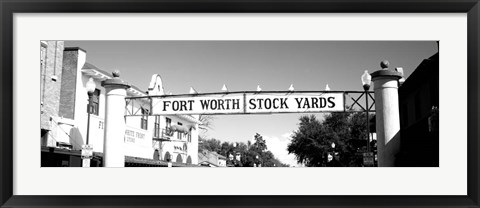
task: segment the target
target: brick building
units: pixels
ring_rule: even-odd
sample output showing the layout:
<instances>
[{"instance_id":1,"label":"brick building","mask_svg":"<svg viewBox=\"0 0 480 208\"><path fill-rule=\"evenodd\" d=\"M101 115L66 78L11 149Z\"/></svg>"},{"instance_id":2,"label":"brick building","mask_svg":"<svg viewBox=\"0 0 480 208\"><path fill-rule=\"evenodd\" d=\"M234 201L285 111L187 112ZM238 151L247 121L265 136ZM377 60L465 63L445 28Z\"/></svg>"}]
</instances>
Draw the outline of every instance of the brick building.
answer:
<instances>
[{"instance_id":1,"label":"brick building","mask_svg":"<svg viewBox=\"0 0 480 208\"><path fill-rule=\"evenodd\" d=\"M55 141L50 138L55 137L57 133L53 119L59 116L58 115L60 102L60 89L62 73L62 66L64 45L63 41L41 41L40 46L40 86L40 116L41 138L41 142L42 146L56 146L56 143L47 143Z\"/></svg>"}]
</instances>

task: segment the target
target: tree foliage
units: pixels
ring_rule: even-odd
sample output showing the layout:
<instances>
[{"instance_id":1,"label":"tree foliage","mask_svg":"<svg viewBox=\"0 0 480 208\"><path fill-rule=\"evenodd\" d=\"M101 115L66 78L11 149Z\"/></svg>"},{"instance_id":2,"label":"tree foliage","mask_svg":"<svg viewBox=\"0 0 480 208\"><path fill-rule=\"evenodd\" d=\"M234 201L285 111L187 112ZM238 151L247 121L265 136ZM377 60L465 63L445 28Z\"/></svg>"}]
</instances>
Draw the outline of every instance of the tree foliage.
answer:
<instances>
[{"instance_id":1,"label":"tree foliage","mask_svg":"<svg viewBox=\"0 0 480 208\"><path fill-rule=\"evenodd\" d=\"M199 150L205 150L213 152L218 152L221 148L221 141L213 138L211 139L204 139L200 138L199 143Z\"/></svg>"},{"instance_id":2,"label":"tree foliage","mask_svg":"<svg viewBox=\"0 0 480 208\"><path fill-rule=\"evenodd\" d=\"M257 152L262 152L268 149L267 148L266 142L263 138L259 133L255 133L257 134L254 137L255 143L250 147Z\"/></svg>"},{"instance_id":3,"label":"tree foliage","mask_svg":"<svg viewBox=\"0 0 480 208\"><path fill-rule=\"evenodd\" d=\"M216 152L221 155L227 157L227 163L233 166L238 167L252 167L256 166L269 167L288 167L288 165L283 163L276 158L272 152L267 149L266 142L260 134L256 133L254 136L255 143L254 141L253 145L250 141L246 143L242 142L236 142L232 143L226 142L222 142L216 139L200 139L199 152L206 150L213 152ZM235 155L240 152L240 160L236 160ZM234 156L234 160L229 160L230 155Z\"/></svg>"},{"instance_id":4,"label":"tree foliage","mask_svg":"<svg viewBox=\"0 0 480 208\"><path fill-rule=\"evenodd\" d=\"M320 167L329 165L327 160L328 154L335 155L334 159L335 166L362 166L362 157L361 153L365 150L367 144L366 135L366 115L363 113L350 113L332 113L326 116L321 123L314 115L300 117L300 121L298 130L294 131L291 142L287 149L290 154L294 154L298 162L310 166ZM335 143L335 149L332 148L332 143Z\"/></svg>"}]
</instances>

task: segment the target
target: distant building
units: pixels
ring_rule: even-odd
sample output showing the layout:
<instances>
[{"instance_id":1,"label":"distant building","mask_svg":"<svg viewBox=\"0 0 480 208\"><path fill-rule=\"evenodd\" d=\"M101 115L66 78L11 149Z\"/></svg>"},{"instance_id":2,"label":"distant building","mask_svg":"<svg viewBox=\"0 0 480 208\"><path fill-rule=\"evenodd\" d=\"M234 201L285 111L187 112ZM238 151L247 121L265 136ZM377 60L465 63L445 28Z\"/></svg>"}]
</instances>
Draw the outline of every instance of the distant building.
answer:
<instances>
[{"instance_id":1,"label":"distant building","mask_svg":"<svg viewBox=\"0 0 480 208\"><path fill-rule=\"evenodd\" d=\"M101 85L101 81L112 78L111 74L87 62L87 52L80 48L63 48L63 41L47 41L42 43L42 58L41 62L42 86L41 90L42 100L41 124L42 136L42 166L81 166L80 152L82 145L86 144L88 112L90 112L89 145L93 145L94 157L90 166L101 166L101 160L103 153L105 102L105 90ZM149 116L148 108L142 107L151 104L146 100L137 99L127 104L125 111L126 115L132 112L140 112L138 116L125 116L126 127L124 139L125 166L167 166L170 161L174 166L185 166L198 164L198 127L200 123L198 116L192 115L164 116ZM137 96L160 95L164 93L161 77L153 74L149 84L148 94L137 87L133 86L127 90L127 97ZM85 86L90 77L95 81L96 89L92 97L92 107L88 109L89 100ZM56 75L56 82L50 77ZM128 77L121 78L128 82Z\"/></svg>"},{"instance_id":2,"label":"distant building","mask_svg":"<svg viewBox=\"0 0 480 208\"><path fill-rule=\"evenodd\" d=\"M215 152L211 152L206 150L202 151L198 154L198 164L202 166L209 167L226 167L226 161L227 161L226 157Z\"/></svg>"},{"instance_id":3,"label":"distant building","mask_svg":"<svg viewBox=\"0 0 480 208\"><path fill-rule=\"evenodd\" d=\"M422 61L421 63L399 88L400 126L400 151L396 157L396 166L405 166L410 167L414 166L429 167L439 167L439 72L439 53L436 54Z\"/></svg>"}]
</instances>

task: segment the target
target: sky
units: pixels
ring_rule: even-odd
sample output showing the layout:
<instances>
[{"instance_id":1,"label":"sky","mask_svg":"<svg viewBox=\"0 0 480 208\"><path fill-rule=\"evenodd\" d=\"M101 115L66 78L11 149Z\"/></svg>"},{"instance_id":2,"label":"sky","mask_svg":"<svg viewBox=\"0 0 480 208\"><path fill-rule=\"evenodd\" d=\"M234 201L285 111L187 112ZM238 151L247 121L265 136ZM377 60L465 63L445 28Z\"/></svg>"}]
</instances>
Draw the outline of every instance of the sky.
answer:
<instances>
[{"instance_id":1,"label":"sky","mask_svg":"<svg viewBox=\"0 0 480 208\"><path fill-rule=\"evenodd\" d=\"M179 94L188 94L191 86L201 93L220 92L224 83L230 91L255 91L258 85L265 91L274 91L287 90L292 83L296 90L324 90L327 85L334 91L354 90L363 91L361 76L366 69L371 73L380 69L380 62L387 59L390 63L390 68L403 67L406 79L423 60L439 51L436 41L240 41L65 41L65 47L79 47L87 51L86 61L105 71L120 70L122 79L146 91L152 75L157 74L161 75L166 93ZM255 133L261 134L267 143L267 147L281 162L298 167L294 155L289 155L286 149L291 135L298 127L299 116L309 114L287 113L289 114L251 115L215 115L211 131L206 132L207 137L229 142L246 142L253 139ZM320 119L323 114L315 114Z\"/></svg>"}]
</instances>

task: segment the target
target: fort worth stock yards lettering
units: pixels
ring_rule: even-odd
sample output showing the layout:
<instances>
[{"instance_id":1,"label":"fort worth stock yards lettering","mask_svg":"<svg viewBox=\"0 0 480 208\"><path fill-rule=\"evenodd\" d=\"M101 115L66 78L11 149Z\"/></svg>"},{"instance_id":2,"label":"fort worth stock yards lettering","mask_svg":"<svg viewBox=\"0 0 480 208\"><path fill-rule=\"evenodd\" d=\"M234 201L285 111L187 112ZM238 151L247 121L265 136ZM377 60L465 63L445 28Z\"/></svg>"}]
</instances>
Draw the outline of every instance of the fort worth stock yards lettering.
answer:
<instances>
[{"instance_id":1,"label":"fort worth stock yards lettering","mask_svg":"<svg viewBox=\"0 0 480 208\"><path fill-rule=\"evenodd\" d=\"M241 94L227 94L190 96L184 97L160 97L152 98L152 114L192 114L199 113L204 114L233 113L258 113L287 112L323 112L344 111L344 98L343 93L279 93L245 93Z\"/></svg>"}]
</instances>

